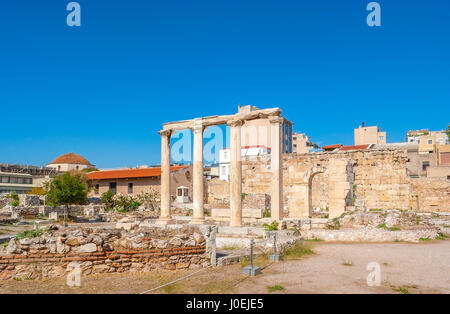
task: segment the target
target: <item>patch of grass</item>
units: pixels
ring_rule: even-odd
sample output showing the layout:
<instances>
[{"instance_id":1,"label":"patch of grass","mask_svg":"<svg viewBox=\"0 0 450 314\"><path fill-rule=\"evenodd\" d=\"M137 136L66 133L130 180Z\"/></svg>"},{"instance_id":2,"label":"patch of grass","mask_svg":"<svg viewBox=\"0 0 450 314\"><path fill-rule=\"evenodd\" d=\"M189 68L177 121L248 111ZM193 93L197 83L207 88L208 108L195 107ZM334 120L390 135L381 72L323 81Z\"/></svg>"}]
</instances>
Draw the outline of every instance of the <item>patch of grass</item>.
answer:
<instances>
[{"instance_id":1,"label":"patch of grass","mask_svg":"<svg viewBox=\"0 0 450 314\"><path fill-rule=\"evenodd\" d=\"M346 261L341 264L344 266L354 266L352 262L350 261Z\"/></svg>"},{"instance_id":2,"label":"patch of grass","mask_svg":"<svg viewBox=\"0 0 450 314\"><path fill-rule=\"evenodd\" d=\"M387 229L390 231L399 231L402 229L398 227L392 227Z\"/></svg>"},{"instance_id":3,"label":"patch of grass","mask_svg":"<svg viewBox=\"0 0 450 314\"><path fill-rule=\"evenodd\" d=\"M15 238L18 240L24 239L25 238L38 237L42 234L43 230L41 229L38 229L34 230L24 231L18 234L17 234Z\"/></svg>"},{"instance_id":4,"label":"patch of grass","mask_svg":"<svg viewBox=\"0 0 450 314\"><path fill-rule=\"evenodd\" d=\"M449 236L444 233L441 232L435 239L438 240L446 240L444 239L449 238Z\"/></svg>"},{"instance_id":5,"label":"patch of grass","mask_svg":"<svg viewBox=\"0 0 450 314\"><path fill-rule=\"evenodd\" d=\"M284 259L297 259L302 257L306 255L315 254L315 253L309 246L305 245L301 245L300 241L296 241L293 246L286 248L283 249L281 253L281 258Z\"/></svg>"},{"instance_id":6,"label":"patch of grass","mask_svg":"<svg viewBox=\"0 0 450 314\"><path fill-rule=\"evenodd\" d=\"M419 238L419 241L431 241L431 239L429 238Z\"/></svg>"},{"instance_id":7,"label":"patch of grass","mask_svg":"<svg viewBox=\"0 0 450 314\"><path fill-rule=\"evenodd\" d=\"M238 249L238 247L233 245L227 245L223 247L219 250L234 250Z\"/></svg>"},{"instance_id":8,"label":"patch of grass","mask_svg":"<svg viewBox=\"0 0 450 314\"><path fill-rule=\"evenodd\" d=\"M267 286L268 291L269 293L277 291L283 291L286 289L283 286L279 285L275 285L273 286Z\"/></svg>"},{"instance_id":9,"label":"patch of grass","mask_svg":"<svg viewBox=\"0 0 450 314\"><path fill-rule=\"evenodd\" d=\"M374 212L378 212L382 211L382 209L378 209L374 208L376 209L369 209L369 211Z\"/></svg>"},{"instance_id":10,"label":"patch of grass","mask_svg":"<svg viewBox=\"0 0 450 314\"><path fill-rule=\"evenodd\" d=\"M324 240L318 238L314 238L312 239L307 239L304 241L311 242L320 242Z\"/></svg>"},{"instance_id":11,"label":"patch of grass","mask_svg":"<svg viewBox=\"0 0 450 314\"><path fill-rule=\"evenodd\" d=\"M10 241L5 241L7 242L0 243L0 247L4 247L8 246L9 242Z\"/></svg>"},{"instance_id":12,"label":"patch of grass","mask_svg":"<svg viewBox=\"0 0 450 314\"><path fill-rule=\"evenodd\" d=\"M445 225L442 227L446 228L450 228L450 225Z\"/></svg>"},{"instance_id":13,"label":"patch of grass","mask_svg":"<svg viewBox=\"0 0 450 314\"><path fill-rule=\"evenodd\" d=\"M394 287L396 286L391 286L392 291L397 292L404 294L408 294L410 293L408 287L406 286L402 286Z\"/></svg>"},{"instance_id":14,"label":"patch of grass","mask_svg":"<svg viewBox=\"0 0 450 314\"><path fill-rule=\"evenodd\" d=\"M379 224L377 227L377 228L382 229L386 229L387 227L385 223L381 223L383 224Z\"/></svg>"}]
</instances>

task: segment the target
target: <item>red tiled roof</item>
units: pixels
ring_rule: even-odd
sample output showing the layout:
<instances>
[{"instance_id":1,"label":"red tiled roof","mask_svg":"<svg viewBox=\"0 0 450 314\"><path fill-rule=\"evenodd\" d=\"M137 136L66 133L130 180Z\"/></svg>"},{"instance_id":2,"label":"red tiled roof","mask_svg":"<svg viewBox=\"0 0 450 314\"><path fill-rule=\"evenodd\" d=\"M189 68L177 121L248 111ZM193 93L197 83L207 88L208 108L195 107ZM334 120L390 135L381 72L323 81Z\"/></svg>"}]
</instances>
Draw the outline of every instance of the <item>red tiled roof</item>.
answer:
<instances>
[{"instance_id":1,"label":"red tiled roof","mask_svg":"<svg viewBox=\"0 0 450 314\"><path fill-rule=\"evenodd\" d=\"M161 167L154 167L152 168L127 169L97 171L87 174L88 181L89 180L116 179L133 178L158 177L161 175ZM187 167L185 164L181 166L173 166L169 169L172 171L178 170Z\"/></svg>"},{"instance_id":2,"label":"red tiled roof","mask_svg":"<svg viewBox=\"0 0 450 314\"><path fill-rule=\"evenodd\" d=\"M331 145L323 146L322 149L332 149L339 148L343 146L342 144L334 144L336 145Z\"/></svg>"},{"instance_id":3,"label":"red tiled roof","mask_svg":"<svg viewBox=\"0 0 450 314\"><path fill-rule=\"evenodd\" d=\"M60 156L54 159L50 164L76 164L87 165L91 165L90 162L83 157L77 154L73 153L68 153Z\"/></svg>"},{"instance_id":4,"label":"red tiled roof","mask_svg":"<svg viewBox=\"0 0 450 314\"><path fill-rule=\"evenodd\" d=\"M361 145L347 146L343 146L338 150L341 151L358 150L368 149L367 148L371 145L367 144L365 145Z\"/></svg>"}]
</instances>

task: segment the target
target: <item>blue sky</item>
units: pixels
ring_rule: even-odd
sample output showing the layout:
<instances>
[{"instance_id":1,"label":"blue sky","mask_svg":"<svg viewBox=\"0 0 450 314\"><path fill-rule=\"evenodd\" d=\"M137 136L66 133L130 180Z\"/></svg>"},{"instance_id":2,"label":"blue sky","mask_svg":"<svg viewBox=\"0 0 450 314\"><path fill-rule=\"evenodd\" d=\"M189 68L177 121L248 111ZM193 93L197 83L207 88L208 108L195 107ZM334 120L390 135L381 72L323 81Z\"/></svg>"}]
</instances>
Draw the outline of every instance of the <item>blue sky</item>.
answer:
<instances>
[{"instance_id":1,"label":"blue sky","mask_svg":"<svg viewBox=\"0 0 450 314\"><path fill-rule=\"evenodd\" d=\"M395 0L379 1L382 10L381 27L369 28L366 23L368 0L322 0L314 1L292 0L209 0L113 1L99 0L79 1L82 10L81 27L70 28L66 23L68 1L27 1L1 0L0 7L0 89L1 127L0 162L43 165L67 151L79 153L101 168L155 164L160 161L160 139L157 133L163 123L203 116L235 113L238 104L251 104L263 108L279 106L287 118L294 122L294 130L307 133L313 141L322 145L338 143L353 144L353 130L363 121L368 125L377 125L386 133L389 142L404 141L406 132L411 129L444 129L450 121L450 53L449 0L417 1Z\"/></svg>"}]
</instances>

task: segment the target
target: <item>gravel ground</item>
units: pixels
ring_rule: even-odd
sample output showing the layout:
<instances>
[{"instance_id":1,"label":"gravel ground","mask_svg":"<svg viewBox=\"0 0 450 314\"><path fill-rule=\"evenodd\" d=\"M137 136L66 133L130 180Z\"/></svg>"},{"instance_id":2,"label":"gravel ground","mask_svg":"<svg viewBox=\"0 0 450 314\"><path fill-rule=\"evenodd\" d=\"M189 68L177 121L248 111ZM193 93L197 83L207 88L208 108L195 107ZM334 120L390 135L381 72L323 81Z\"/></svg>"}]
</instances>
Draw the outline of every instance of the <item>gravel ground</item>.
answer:
<instances>
[{"instance_id":1,"label":"gravel ground","mask_svg":"<svg viewBox=\"0 0 450 314\"><path fill-rule=\"evenodd\" d=\"M246 277L241 274L241 264L208 269L187 279L159 290L155 293L268 293L268 287L278 285L285 289L274 293L400 293L399 288L404 292L415 293L450 293L450 238L444 241L434 240L426 243L414 244L404 243L362 244L326 243L322 242L311 244L316 254L305 256L299 260L291 260L270 264L266 261L262 274L256 277ZM0 282L0 293L139 293L194 272L195 271L166 271L137 274L105 274L83 277L82 287L68 287L63 278L40 280L6 281ZM369 287L366 282L366 278L369 273L366 269L368 262L378 262L381 269L381 285L377 287Z\"/></svg>"},{"instance_id":2,"label":"gravel ground","mask_svg":"<svg viewBox=\"0 0 450 314\"><path fill-rule=\"evenodd\" d=\"M267 293L267 286L281 285L286 293L391 293L398 287L406 288L411 293L450 293L450 240L442 241L435 240L429 243L412 244L400 243L366 244L339 244L321 243L314 246L316 254L299 261L288 261L272 265L264 270L264 274L259 277L254 277L239 284L238 293ZM366 279L369 273L366 269L369 262L378 262L381 270L381 285L377 287L368 287Z\"/></svg>"}]
</instances>

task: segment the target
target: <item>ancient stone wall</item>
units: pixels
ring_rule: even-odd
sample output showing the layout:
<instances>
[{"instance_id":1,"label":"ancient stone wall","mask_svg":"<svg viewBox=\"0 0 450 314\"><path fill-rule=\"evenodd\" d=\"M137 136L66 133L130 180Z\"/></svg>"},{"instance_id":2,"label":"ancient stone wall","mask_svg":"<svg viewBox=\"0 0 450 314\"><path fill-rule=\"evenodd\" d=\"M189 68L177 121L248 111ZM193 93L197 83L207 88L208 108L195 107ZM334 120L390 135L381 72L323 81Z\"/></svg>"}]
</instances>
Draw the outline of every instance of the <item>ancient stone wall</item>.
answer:
<instances>
[{"instance_id":1,"label":"ancient stone wall","mask_svg":"<svg viewBox=\"0 0 450 314\"><path fill-rule=\"evenodd\" d=\"M27 279L66 276L77 262L84 275L99 273L126 272L141 272L156 269L164 269L173 270L177 269L198 268L208 265L206 250L208 237L199 229L191 226L176 230L172 230L157 228L141 228L130 231L111 229L63 229L47 231L39 237L10 240L9 245L0 248L0 279L10 279L14 278Z\"/></svg>"},{"instance_id":2,"label":"ancient stone wall","mask_svg":"<svg viewBox=\"0 0 450 314\"><path fill-rule=\"evenodd\" d=\"M449 204L449 182L444 179L412 179L407 175L406 166L408 159L405 151L395 150L369 150L365 151L335 152L325 152L309 154L284 154L283 159L283 176L285 217L306 217L310 215L311 208L335 208L337 213L341 212L347 207L357 204L363 204L368 209L413 209L421 211L450 211ZM256 194L270 194L271 175L270 170L270 155L252 160L243 160L242 168L243 184L242 190L245 195ZM229 207L229 183L216 179L209 182L207 186L208 202L214 207Z\"/></svg>"},{"instance_id":3,"label":"ancient stone wall","mask_svg":"<svg viewBox=\"0 0 450 314\"><path fill-rule=\"evenodd\" d=\"M444 178L415 178L410 180L410 207L415 210L430 212L450 212L450 184L448 180Z\"/></svg>"}]
</instances>

